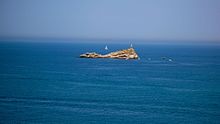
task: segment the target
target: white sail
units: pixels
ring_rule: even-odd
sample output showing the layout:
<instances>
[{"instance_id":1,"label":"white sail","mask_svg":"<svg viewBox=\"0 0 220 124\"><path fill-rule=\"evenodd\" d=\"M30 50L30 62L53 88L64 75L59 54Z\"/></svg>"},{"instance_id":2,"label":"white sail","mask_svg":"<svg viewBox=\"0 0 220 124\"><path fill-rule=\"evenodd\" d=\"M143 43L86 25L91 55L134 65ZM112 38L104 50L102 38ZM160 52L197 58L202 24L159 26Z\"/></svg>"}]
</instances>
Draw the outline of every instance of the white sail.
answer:
<instances>
[{"instance_id":1,"label":"white sail","mask_svg":"<svg viewBox=\"0 0 220 124\"><path fill-rule=\"evenodd\" d=\"M130 46L132 49L133 46L131 42Z\"/></svg>"},{"instance_id":2,"label":"white sail","mask_svg":"<svg viewBox=\"0 0 220 124\"><path fill-rule=\"evenodd\" d=\"M108 50L108 48L106 44L105 50Z\"/></svg>"}]
</instances>

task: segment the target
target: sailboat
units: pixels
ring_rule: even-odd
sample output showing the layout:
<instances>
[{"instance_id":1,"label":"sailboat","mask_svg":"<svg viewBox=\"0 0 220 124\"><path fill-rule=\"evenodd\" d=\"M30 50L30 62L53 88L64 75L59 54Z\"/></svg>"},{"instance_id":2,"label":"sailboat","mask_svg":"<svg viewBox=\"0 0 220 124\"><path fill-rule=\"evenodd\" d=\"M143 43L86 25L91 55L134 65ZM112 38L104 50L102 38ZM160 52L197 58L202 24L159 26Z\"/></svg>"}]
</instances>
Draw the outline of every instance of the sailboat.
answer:
<instances>
[{"instance_id":1,"label":"sailboat","mask_svg":"<svg viewBox=\"0 0 220 124\"><path fill-rule=\"evenodd\" d=\"M108 48L106 44L105 50L108 50Z\"/></svg>"},{"instance_id":2,"label":"sailboat","mask_svg":"<svg viewBox=\"0 0 220 124\"><path fill-rule=\"evenodd\" d=\"M133 46L131 42L130 46L132 49Z\"/></svg>"}]
</instances>

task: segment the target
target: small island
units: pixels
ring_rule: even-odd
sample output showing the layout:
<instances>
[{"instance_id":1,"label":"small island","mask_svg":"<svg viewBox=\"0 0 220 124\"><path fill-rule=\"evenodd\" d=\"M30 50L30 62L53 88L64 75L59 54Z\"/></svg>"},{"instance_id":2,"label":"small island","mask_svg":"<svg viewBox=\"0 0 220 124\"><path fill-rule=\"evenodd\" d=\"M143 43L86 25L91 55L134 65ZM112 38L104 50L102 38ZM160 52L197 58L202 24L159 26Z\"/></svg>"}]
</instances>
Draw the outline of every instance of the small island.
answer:
<instances>
[{"instance_id":1,"label":"small island","mask_svg":"<svg viewBox=\"0 0 220 124\"><path fill-rule=\"evenodd\" d=\"M80 58L105 58L120 59L139 59L138 55L137 54L134 49L135 48L129 48L127 49L121 50L114 52L109 53L104 55L93 52L89 53L82 54L81 53Z\"/></svg>"}]
</instances>

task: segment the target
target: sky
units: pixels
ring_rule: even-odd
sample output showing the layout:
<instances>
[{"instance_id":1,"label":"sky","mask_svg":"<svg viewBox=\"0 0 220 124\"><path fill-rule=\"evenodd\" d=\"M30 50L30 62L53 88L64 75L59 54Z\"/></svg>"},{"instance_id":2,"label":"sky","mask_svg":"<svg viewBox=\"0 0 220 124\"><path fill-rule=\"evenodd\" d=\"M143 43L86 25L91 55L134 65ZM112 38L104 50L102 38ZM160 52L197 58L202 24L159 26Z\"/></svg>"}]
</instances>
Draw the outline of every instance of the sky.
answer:
<instances>
[{"instance_id":1,"label":"sky","mask_svg":"<svg viewBox=\"0 0 220 124\"><path fill-rule=\"evenodd\" d=\"M220 0L0 0L0 39L9 38L38 38L69 39L107 39L111 40L118 39L142 40L146 42L150 40L159 41L174 41L178 42L189 41L215 41L220 43Z\"/></svg>"}]
</instances>

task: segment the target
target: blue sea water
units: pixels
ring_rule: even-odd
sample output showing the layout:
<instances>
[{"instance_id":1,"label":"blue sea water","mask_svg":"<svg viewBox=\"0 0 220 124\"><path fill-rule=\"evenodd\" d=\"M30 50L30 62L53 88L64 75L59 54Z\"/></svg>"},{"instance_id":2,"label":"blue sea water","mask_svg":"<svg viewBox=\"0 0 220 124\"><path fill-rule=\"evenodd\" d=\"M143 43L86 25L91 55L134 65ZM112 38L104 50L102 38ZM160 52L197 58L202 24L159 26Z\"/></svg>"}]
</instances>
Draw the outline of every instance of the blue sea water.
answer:
<instances>
[{"instance_id":1,"label":"blue sea water","mask_svg":"<svg viewBox=\"0 0 220 124\"><path fill-rule=\"evenodd\" d=\"M47 43L30 43L2 42L0 45L0 123L55 123L94 124L118 123L122 124L147 123L171 123L175 124L186 123L203 124L207 123L212 124L220 124L220 46L208 45L147 45L135 44L135 48L141 59L137 60L96 59L87 59L79 58L80 54L93 51L101 53L108 53L104 50L105 44ZM127 48L127 44L108 44L109 51ZM161 57L167 57L172 59L173 61L161 59Z\"/></svg>"}]
</instances>

